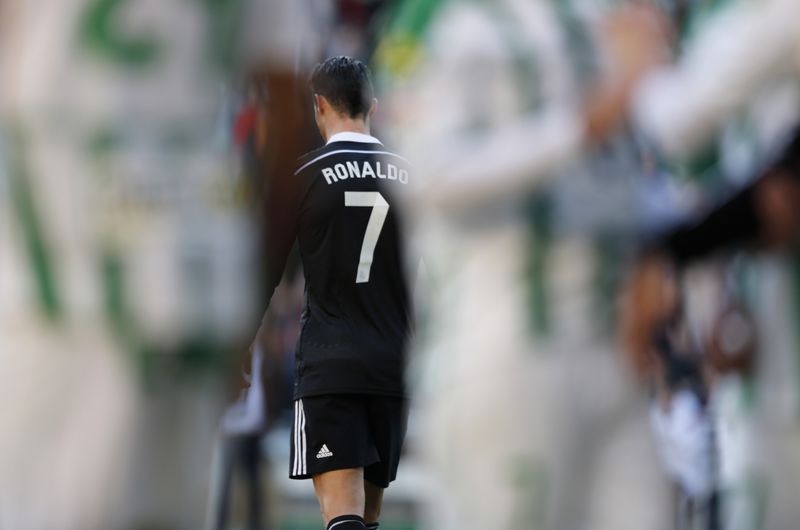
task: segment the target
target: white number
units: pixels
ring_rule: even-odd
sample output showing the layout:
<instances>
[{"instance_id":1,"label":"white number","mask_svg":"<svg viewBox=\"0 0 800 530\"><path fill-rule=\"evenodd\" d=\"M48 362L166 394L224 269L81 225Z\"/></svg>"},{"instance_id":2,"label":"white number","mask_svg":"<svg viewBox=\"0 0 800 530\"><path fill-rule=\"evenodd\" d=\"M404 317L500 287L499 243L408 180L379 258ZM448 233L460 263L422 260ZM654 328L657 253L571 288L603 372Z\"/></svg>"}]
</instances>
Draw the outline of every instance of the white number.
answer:
<instances>
[{"instance_id":1,"label":"white number","mask_svg":"<svg viewBox=\"0 0 800 530\"><path fill-rule=\"evenodd\" d=\"M356 283L367 283L369 279L375 248L389 209L389 204L379 192L353 192L347 191L345 195L345 206L364 207L371 207L372 211L366 229L361 249L356 278Z\"/></svg>"}]
</instances>

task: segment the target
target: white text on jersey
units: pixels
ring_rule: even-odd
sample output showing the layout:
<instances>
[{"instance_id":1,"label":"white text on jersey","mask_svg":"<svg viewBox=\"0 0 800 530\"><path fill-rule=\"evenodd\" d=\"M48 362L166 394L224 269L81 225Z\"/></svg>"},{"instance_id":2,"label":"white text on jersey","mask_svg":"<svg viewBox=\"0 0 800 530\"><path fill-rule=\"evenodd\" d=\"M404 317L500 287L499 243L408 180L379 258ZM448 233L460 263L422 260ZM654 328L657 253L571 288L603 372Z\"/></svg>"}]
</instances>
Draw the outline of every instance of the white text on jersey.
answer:
<instances>
[{"instance_id":1,"label":"white text on jersey","mask_svg":"<svg viewBox=\"0 0 800 530\"><path fill-rule=\"evenodd\" d=\"M408 184L408 171L400 168L392 164L378 161L374 162L375 167L368 161L361 162L355 161L348 161L344 163L338 163L331 167L326 167L322 169L322 174L329 185L340 181L355 178L374 178L397 181L403 184Z\"/></svg>"}]
</instances>

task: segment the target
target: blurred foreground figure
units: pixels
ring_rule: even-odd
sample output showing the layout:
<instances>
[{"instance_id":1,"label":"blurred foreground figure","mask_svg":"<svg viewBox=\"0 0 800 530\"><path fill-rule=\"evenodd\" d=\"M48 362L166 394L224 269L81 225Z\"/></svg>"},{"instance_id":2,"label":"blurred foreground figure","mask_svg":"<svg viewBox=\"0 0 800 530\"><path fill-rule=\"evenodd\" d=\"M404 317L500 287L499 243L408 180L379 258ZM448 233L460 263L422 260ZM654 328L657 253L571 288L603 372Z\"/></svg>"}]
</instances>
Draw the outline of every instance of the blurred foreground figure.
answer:
<instances>
[{"instance_id":1,"label":"blurred foreground figure","mask_svg":"<svg viewBox=\"0 0 800 530\"><path fill-rule=\"evenodd\" d=\"M437 528L533 527L575 528L664 527L671 522L660 501L667 498L657 481L622 476L656 470L650 449L628 445L615 465L611 456L593 454L603 432L624 430L618 404L635 402L626 396L609 397L609 387L621 391L626 387L610 355L614 344L601 332L603 308L613 304L614 278L606 271L621 269L620 249L613 244L638 232L638 227L608 229L608 213L597 215L597 208L615 210L622 225L637 222L632 205L604 174L638 176L634 148L626 154L591 146L611 134L626 111L660 164L683 165L700 150L729 139L722 130L774 82L797 70L797 37L787 20L796 20L797 3L790 0L732 4L703 18L702 6L667 2L695 19L675 63L642 78L658 57L661 30L636 9L614 13L588 2L547 3L508 0L484 5L466 2L407 2L378 56L387 66L393 98L389 119L422 172L412 203L419 211L422 254L426 256L430 283L419 373L428 379L419 390L421 408L429 408L427 425L437 443L427 449L440 476L441 504L433 503ZM573 159L583 151L596 188L570 209L569 188L576 180ZM785 120L753 120L761 158L786 129ZM748 173L737 152L728 149L722 162ZM775 114L773 106L754 110L757 115ZM640 443L644 422L634 413ZM538 194L526 205L526 196L538 187ZM551 178L568 172L572 178Z\"/></svg>"},{"instance_id":2,"label":"blurred foreground figure","mask_svg":"<svg viewBox=\"0 0 800 530\"><path fill-rule=\"evenodd\" d=\"M390 93L387 122L420 171L420 180L410 191L409 205L415 216L415 233L425 264L427 283L423 290L417 365L411 371L417 406L424 420L421 448L435 473L436 486L428 505L429 527L440 529L668 528L665 486L654 463L656 458L647 427L647 415L617 360L609 320L618 248L609 242L632 221L624 216L632 208L623 181L633 170L629 142L611 143L640 74L663 57L664 30L654 12L636 7L614 10L578 2L505 0L494 2L409 2L395 14L395 24L379 51ZM584 155L600 168L595 176Z\"/></svg>"},{"instance_id":3,"label":"blurred foreground figure","mask_svg":"<svg viewBox=\"0 0 800 530\"><path fill-rule=\"evenodd\" d=\"M229 167L220 88L233 67L241 11L238 5L196 2L71 0L39 2L3 2L0 35L0 140L3 145L0 194L3 236L0 240L0 310L2 407L0 418L0 528L100 530L149 526L196 529L202 526L209 461L217 417L222 406L221 384L212 371L230 348L247 343L248 325L256 317L252 285L255 239L249 212Z\"/></svg>"}]
</instances>

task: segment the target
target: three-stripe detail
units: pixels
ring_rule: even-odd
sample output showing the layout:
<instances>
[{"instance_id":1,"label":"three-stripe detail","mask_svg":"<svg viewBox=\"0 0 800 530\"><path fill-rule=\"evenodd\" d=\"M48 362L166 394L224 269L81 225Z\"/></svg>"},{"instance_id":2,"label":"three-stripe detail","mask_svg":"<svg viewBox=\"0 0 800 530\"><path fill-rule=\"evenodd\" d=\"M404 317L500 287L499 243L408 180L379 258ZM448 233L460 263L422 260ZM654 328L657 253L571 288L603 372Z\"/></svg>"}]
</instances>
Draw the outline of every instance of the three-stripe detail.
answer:
<instances>
[{"instance_id":1,"label":"three-stripe detail","mask_svg":"<svg viewBox=\"0 0 800 530\"><path fill-rule=\"evenodd\" d=\"M306 460L307 445L305 429L305 418L302 399L295 400L294 415L294 431L293 435L294 449L294 458L292 472L293 477L307 474L307 458Z\"/></svg>"}]
</instances>

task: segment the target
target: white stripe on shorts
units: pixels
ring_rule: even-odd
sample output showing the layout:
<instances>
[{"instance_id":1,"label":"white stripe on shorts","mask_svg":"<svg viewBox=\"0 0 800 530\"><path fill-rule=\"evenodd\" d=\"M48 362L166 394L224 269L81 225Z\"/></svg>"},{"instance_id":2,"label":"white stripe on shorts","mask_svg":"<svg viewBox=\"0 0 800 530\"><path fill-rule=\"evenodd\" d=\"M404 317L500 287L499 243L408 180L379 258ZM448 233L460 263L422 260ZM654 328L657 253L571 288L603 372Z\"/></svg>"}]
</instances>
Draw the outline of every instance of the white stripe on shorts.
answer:
<instances>
[{"instance_id":1,"label":"white stripe on shorts","mask_svg":"<svg viewBox=\"0 0 800 530\"><path fill-rule=\"evenodd\" d=\"M307 474L307 458L306 451L307 453L306 441L305 424L306 422L304 412L303 401L299 399L300 417L301 452L302 453L301 466L301 474Z\"/></svg>"},{"instance_id":2,"label":"white stripe on shorts","mask_svg":"<svg viewBox=\"0 0 800 530\"><path fill-rule=\"evenodd\" d=\"M298 434L299 418L299 402L295 400L294 407L293 436L292 437L294 453L294 457L292 469L292 476L298 475L299 461L299 438Z\"/></svg>"}]
</instances>

